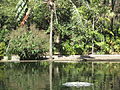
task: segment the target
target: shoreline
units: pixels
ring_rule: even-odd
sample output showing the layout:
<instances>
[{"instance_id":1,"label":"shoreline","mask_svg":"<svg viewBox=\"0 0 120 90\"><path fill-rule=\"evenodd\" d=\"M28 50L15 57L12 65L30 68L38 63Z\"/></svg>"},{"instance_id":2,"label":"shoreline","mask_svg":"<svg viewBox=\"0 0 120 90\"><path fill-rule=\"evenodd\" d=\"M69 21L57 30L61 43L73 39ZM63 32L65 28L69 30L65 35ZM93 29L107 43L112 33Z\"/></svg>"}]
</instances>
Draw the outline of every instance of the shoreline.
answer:
<instances>
[{"instance_id":1,"label":"shoreline","mask_svg":"<svg viewBox=\"0 0 120 90\"><path fill-rule=\"evenodd\" d=\"M113 62L118 61L119 63L120 59L120 55L63 55L59 56L57 55L53 55L53 59L51 60L50 61L49 56L46 56L46 59L42 60L0 60L0 62L38 62L45 61L60 62L80 62L84 61L91 62L99 62L97 61L104 62Z\"/></svg>"}]
</instances>

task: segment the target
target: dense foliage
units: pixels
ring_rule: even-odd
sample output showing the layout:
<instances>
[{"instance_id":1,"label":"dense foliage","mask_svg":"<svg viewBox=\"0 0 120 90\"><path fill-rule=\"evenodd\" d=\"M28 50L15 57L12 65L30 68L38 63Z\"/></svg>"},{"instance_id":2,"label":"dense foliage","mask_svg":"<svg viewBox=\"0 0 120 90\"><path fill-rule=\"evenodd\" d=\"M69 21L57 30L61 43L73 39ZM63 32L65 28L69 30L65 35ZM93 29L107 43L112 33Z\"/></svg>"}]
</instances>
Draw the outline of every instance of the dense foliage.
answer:
<instances>
[{"instance_id":1,"label":"dense foliage","mask_svg":"<svg viewBox=\"0 0 120 90\"><path fill-rule=\"evenodd\" d=\"M13 54L18 55L22 58L20 59L40 59L41 57L46 55L49 49L48 44L49 46L49 41L48 37L45 33L44 31L40 31L35 29L32 27L30 31L26 30L25 26L24 28L19 28L16 30L10 32L12 33L7 34L7 35L6 41L9 41L7 49L9 51L5 51L10 53L8 54Z\"/></svg>"},{"instance_id":2,"label":"dense foliage","mask_svg":"<svg viewBox=\"0 0 120 90\"><path fill-rule=\"evenodd\" d=\"M54 45L53 50L54 48L54 53L59 52L61 53L59 54L69 54L67 55L74 54L89 54L93 53L98 54L119 54L120 50L120 22L120 1L118 0L54 0L54 1L56 5L56 10L54 13L54 31L53 29L54 34L53 35ZM49 34L50 13L50 11L47 5L43 2L45 0L3 0L1 1L0 2L0 30L11 30L15 29L20 26L19 25L22 19L20 19L17 22L18 18L17 16L16 18L16 14L20 15L20 9L18 8L19 4L17 3L24 1L26 1L27 8L31 8L31 11L28 19L26 23L29 29L29 27L33 24L37 25L36 26L36 30L37 28L40 30L44 30ZM22 12L21 18L23 18L25 13L24 14L22 10L21 12ZM8 7L5 6L7 5ZM16 9L14 8L17 7Z\"/></svg>"}]
</instances>

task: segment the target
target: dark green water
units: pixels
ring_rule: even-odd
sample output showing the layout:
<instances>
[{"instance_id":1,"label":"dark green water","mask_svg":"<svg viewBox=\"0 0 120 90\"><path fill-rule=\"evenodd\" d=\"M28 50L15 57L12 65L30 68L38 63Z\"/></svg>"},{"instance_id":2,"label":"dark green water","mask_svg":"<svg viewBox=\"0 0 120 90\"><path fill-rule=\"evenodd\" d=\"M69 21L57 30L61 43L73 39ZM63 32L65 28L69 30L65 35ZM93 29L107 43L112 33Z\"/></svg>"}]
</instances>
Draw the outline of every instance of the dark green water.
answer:
<instances>
[{"instance_id":1,"label":"dark green water","mask_svg":"<svg viewBox=\"0 0 120 90\"><path fill-rule=\"evenodd\" d=\"M50 64L49 62L40 62L38 63L0 63L0 90L120 90L120 63L89 63L85 62L77 63L54 63ZM86 82L93 83L94 85L87 87L82 87L78 88L74 87L66 87L62 85L63 83L70 82L75 82L77 81L82 82Z\"/></svg>"}]
</instances>

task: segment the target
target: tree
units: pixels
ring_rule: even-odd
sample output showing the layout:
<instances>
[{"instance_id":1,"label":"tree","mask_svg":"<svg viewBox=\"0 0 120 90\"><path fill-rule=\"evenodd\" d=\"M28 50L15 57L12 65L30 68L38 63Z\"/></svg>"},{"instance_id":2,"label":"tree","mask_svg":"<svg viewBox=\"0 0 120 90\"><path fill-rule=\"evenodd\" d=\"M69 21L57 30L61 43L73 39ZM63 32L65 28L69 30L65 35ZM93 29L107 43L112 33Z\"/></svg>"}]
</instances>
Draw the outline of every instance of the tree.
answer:
<instances>
[{"instance_id":1,"label":"tree","mask_svg":"<svg viewBox=\"0 0 120 90\"><path fill-rule=\"evenodd\" d=\"M113 52L115 52L119 53L120 51L119 45L120 31L120 17L119 12L120 14L120 9L119 5L120 1L118 0L80 0L82 1L76 0L54 0L54 2L56 6L56 11L54 15L53 16L53 47L54 45L53 50L55 52L60 51L62 55L63 54L90 54L94 51L97 54L113 54ZM50 31L50 25L49 25L51 20L50 17L51 13L47 5L41 0L31 0L28 2L24 0L19 0L25 2L23 6L27 5L27 9L21 9L21 11L17 10L18 18L21 12L25 10L28 10L29 6L31 9L31 14L30 12L28 19L27 17L26 25L35 24L37 29L38 27L40 31L41 30L45 30L49 35ZM1 28L14 29L19 26L18 22L19 23L23 20L24 16L25 15L22 15L21 19L16 22L15 17L15 9L12 8L19 2L17 1L10 0L9 6L12 10L9 12L5 12L9 10L5 7L3 6L7 4L7 1L2 1L1 3L0 1L0 5L2 5L0 15L0 22L1 20L0 26ZM26 12L22 14L25 14L28 11L24 11Z\"/></svg>"},{"instance_id":2,"label":"tree","mask_svg":"<svg viewBox=\"0 0 120 90\"><path fill-rule=\"evenodd\" d=\"M6 0L2 0L0 3L0 29L4 28L9 29L15 29L16 27L16 23L17 25L15 18L15 7L18 1L19 0L8 0L10 1ZM8 7L9 7L9 8L8 9Z\"/></svg>"}]
</instances>

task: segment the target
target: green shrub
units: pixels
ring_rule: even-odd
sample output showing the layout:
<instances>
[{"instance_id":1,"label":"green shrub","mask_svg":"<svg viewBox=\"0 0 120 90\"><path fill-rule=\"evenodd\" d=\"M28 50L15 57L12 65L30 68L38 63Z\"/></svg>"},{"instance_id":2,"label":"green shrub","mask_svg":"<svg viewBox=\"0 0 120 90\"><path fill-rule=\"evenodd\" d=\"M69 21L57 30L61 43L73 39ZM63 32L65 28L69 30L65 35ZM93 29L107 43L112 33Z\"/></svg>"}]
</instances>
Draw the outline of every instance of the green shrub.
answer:
<instances>
[{"instance_id":1,"label":"green shrub","mask_svg":"<svg viewBox=\"0 0 120 90\"><path fill-rule=\"evenodd\" d=\"M78 55L83 54L83 52L82 48L79 43L69 42L71 41L67 41L63 43L62 44L62 50L63 50L62 54L67 55Z\"/></svg>"},{"instance_id":2,"label":"green shrub","mask_svg":"<svg viewBox=\"0 0 120 90\"><path fill-rule=\"evenodd\" d=\"M4 42L0 42L0 60L4 55L5 47L5 43Z\"/></svg>"},{"instance_id":3,"label":"green shrub","mask_svg":"<svg viewBox=\"0 0 120 90\"><path fill-rule=\"evenodd\" d=\"M4 42L5 35L10 31L7 29L0 29L0 42Z\"/></svg>"},{"instance_id":4,"label":"green shrub","mask_svg":"<svg viewBox=\"0 0 120 90\"><path fill-rule=\"evenodd\" d=\"M49 41L48 37L45 33L44 31L36 30L34 27L32 30L28 31L26 27L22 28L20 28L16 30L12 31L10 31L12 32L8 34L6 40L9 40L9 45L8 52L11 54L15 54L20 56L22 60L23 59L38 59L43 56L45 56L49 49Z\"/></svg>"}]
</instances>

